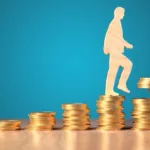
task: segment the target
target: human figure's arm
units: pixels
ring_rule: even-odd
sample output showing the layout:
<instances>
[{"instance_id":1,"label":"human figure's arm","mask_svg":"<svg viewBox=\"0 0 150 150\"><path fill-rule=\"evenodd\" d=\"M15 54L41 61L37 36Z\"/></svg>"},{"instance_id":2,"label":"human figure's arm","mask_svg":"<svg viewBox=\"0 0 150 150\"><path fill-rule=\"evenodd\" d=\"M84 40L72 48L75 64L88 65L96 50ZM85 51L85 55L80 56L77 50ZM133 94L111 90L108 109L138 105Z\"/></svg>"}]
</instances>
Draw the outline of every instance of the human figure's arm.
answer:
<instances>
[{"instance_id":1,"label":"human figure's arm","mask_svg":"<svg viewBox=\"0 0 150 150\"><path fill-rule=\"evenodd\" d=\"M109 52L108 46L107 37L105 37L104 46L104 48L103 49L105 54L107 55Z\"/></svg>"},{"instance_id":2,"label":"human figure's arm","mask_svg":"<svg viewBox=\"0 0 150 150\"><path fill-rule=\"evenodd\" d=\"M119 41L120 39L122 43L123 41L124 46L127 48L133 48L132 44L131 44L125 40L122 36L117 35L114 31L108 31L108 34L110 34L119 39Z\"/></svg>"},{"instance_id":3,"label":"human figure's arm","mask_svg":"<svg viewBox=\"0 0 150 150\"><path fill-rule=\"evenodd\" d=\"M122 31L122 27L117 23L116 22L112 22L109 27L107 32L109 37L109 35L114 36L114 38L116 38L120 40L122 42L125 47L129 48L133 48L133 45L132 45L124 39L124 37L119 33Z\"/></svg>"}]
</instances>

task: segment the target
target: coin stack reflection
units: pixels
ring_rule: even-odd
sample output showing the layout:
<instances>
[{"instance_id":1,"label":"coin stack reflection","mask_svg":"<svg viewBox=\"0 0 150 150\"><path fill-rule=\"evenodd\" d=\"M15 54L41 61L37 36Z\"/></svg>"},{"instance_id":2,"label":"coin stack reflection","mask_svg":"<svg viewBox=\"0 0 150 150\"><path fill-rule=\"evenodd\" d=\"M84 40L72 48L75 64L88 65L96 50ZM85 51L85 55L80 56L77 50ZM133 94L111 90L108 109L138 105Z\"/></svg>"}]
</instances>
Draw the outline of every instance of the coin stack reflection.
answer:
<instances>
[{"instance_id":1,"label":"coin stack reflection","mask_svg":"<svg viewBox=\"0 0 150 150\"><path fill-rule=\"evenodd\" d=\"M98 121L99 127L96 129L105 130L119 130L123 128L124 128L125 125L124 124L125 120L124 122L124 116L125 116L123 112L123 107L122 105L125 98L124 96L108 96L102 95L104 96L100 96L100 98L97 102L97 107L98 107L97 111L100 115Z\"/></svg>"},{"instance_id":2,"label":"coin stack reflection","mask_svg":"<svg viewBox=\"0 0 150 150\"><path fill-rule=\"evenodd\" d=\"M89 113L90 111L87 105L88 104L77 103L73 103L75 104L63 104L62 107L63 111L64 109L63 118L63 125L64 125L63 129L68 130L85 130L89 128L90 126L90 120L89 120L90 118Z\"/></svg>"},{"instance_id":3,"label":"coin stack reflection","mask_svg":"<svg viewBox=\"0 0 150 150\"><path fill-rule=\"evenodd\" d=\"M150 130L150 98L141 98L143 99L138 98L137 99L133 99L134 109L132 113L134 120L133 125L133 129L140 130Z\"/></svg>"},{"instance_id":4,"label":"coin stack reflection","mask_svg":"<svg viewBox=\"0 0 150 150\"><path fill-rule=\"evenodd\" d=\"M30 123L28 127L28 129L33 130L52 130L54 127L56 123L55 112L34 112L30 114L29 113Z\"/></svg>"}]
</instances>

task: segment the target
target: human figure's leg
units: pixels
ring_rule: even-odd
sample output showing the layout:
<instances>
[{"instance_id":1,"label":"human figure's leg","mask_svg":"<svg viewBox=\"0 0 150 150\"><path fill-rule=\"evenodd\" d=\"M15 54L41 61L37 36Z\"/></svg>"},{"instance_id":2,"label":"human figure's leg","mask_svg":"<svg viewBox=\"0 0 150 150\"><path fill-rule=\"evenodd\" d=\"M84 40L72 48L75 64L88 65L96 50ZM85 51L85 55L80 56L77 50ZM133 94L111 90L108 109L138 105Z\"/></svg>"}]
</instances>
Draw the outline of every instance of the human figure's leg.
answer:
<instances>
[{"instance_id":1,"label":"human figure's leg","mask_svg":"<svg viewBox=\"0 0 150 150\"><path fill-rule=\"evenodd\" d=\"M106 83L105 95L120 95L118 93L114 92L114 86L116 77L119 67L119 66L115 58L115 57L110 55L109 69L108 72L107 76Z\"/></svg>"},{"instance_id":2,"label":"human figure's leg","mask_svg":"<svg viewBox=\"0 0 150 150\"><path fill-rule=\"evenodd\" d=\"M128 93L130 93L130 92L127 87L127 81L130 75L132 68L133 64L132 63L127 57L122 54L121 56L120 54L120 65L124 68L120 78L118 88Z\"/></svg>"}]
</instances>

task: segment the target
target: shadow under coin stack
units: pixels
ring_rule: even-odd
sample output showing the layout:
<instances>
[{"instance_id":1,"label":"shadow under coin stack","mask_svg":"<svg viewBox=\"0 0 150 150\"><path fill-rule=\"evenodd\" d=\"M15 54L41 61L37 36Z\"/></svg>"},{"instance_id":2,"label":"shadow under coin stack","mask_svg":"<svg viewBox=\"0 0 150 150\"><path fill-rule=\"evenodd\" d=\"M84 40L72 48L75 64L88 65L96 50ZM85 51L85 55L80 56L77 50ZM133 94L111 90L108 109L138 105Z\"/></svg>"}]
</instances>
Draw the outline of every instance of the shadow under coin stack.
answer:
<instances>
[{"instance_id":1,"label":"shadow under coin stack","mask_svg":"<svg viewBox=\"0 0 150 150\"><path fill-rule=\"evenodd\" d=\"M54 127L56 123L55 112L34 112L29 114L30 121L30 125L28 127L29 130L52 130Z\"/></svg>"},{"instance_id":2,"label":"shadow under coin stack","mask_svg":"<svg viewBox=\"0 0 150 150\"><path fill-rule=\"evenodd\" d=\"M0 130L4 131L8 131L19 130L20 128L20 124L21 126L22 121L18 120L1 120L0 123Z\"/></svg>"},{"instance_id":3,"label":"shadow under coin stack","mask_svg":"<svg viewBox=\"0 0 150 150\"><path fill-rule=\"evenodd\" d=\"M150 98L135 98L137 99L133 99L134 111L133 109L132 115L134 120L133 125L133 129L140 130L150 130ZM140 78L139 82L138 83L138 87L141 88L146 88L150 90L150 78Z\"/></svg>"},{"instance_id":4,"label":"shadow under coin stack","mask_svg":"<svg viewBox=\"0 0 150 150\"><path fill-rule=\"evenodd\" d=\"M88 104L77 103L73 103L75 104L63 104L62 107L63 111L64 109L63 118L63 125L64 125L63 129L70 130L85 130L90 128L90 120L89 120L90 118L89 113L90 111L87 105Z\"/></svg>"},{"instance_id":5,"label":"shadow under coin stack","mask_svg":"<svg viewBox=\"0 0 150 150\"><path fill-rule=\"evenodd\" d=\"M97 111L100 115L98 121L99 127L96 129L101 130L119 130L123 128L124 128L125 124L123 123L125 122L124 117L125 116L123 112L123 105L122 107L123 102L125 99L125 97L123 96L107 96L103 95L105 96L100 96L100 100L97 101L97 107L98 107Z\"/></svg>"}]
</instances>

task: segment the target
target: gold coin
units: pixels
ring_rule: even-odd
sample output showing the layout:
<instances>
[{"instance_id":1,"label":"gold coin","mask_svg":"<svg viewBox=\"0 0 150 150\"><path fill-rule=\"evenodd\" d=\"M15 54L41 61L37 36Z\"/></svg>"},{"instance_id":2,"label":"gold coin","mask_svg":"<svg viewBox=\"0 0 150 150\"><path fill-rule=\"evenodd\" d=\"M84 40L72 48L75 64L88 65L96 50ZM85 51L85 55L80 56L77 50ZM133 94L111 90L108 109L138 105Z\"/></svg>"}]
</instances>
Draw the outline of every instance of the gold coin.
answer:
<instances>
[{"instance_id":1,"label":"gold coin","mask_svg":"<svg viewBox=\"0 0 150 150\"><path fill-rule=\"evenodd\" d=\"M34 122L30 123L30 125L39 126L53 126L57 124L55 123L42 123L44 122L40 123L39 123Z\"/></svg>"},{"instance_id":2,"label":"gold coin","mask_svg":"<svg viewBox=\"0 0 150 150\"><path fill-rule=\"evenodd\" d=\"M148 111L135 111L137 112L133 111L132 114L133 117L145 117L143 116L148 117L150 117L150 112Z\"/></svg>"},{"instance_id":3,"label":"gold coin","mask_svg":"<svg viewBox=\"0 0 150 150\"><path fill-rule=\"evenodd\" d=\"M133 103L138 105L139 104L150 104L150 98L134 98L133 101Z\"/></svg>"},{"instance_id":4,"label":"gold coin","mask_svg":"<svg viewBox=\"0 0 150 150\"><path fill-rule=\"evenodd\" d=\"M77 126L75 125L80 126L90 125L90 121L88 122L64 122L63 125L66 126L75 126L73 125Z\"/></svg>"},{"instance_id":5,"label":"gold coin","mask_svg":"<svg viewBox=\"0 0 150 150\"><path fill-rule=\"evenodd\" d=\"M97 105L98 109L102 109L111 110L116 110L123 109L121 106L117 105L107 105L99 104L101 105Z\"/></svg>"},{"instance_id":6,"label":"gold coin","mask_svg":"<svg viewBox=\"0 0 150 150\"><path fill-rule=\"evenodd\" d=\"M0 120L0 125L1 125L5 124L3 125L16 124L21 124L23 122L19 120Z\"/></svg>"},{"instance_id":7,"label":"gold coin","mask_svg":"<svg viewBox=\"0 0 150 150\"><path fill-rule=\"evenodd\" d=\"M133 123L136 125L150 125L150 121L146 121L145 119L145 121L141 120L143 121L139 120L135 120L137 121Z\"/></svg>"},{"instance_id":8,"label":"gold coin","mask_svg":"<svg viewBox=\"0 0 150 150\"><path fill-rule=\"evenodd\" d=\"M138 84L138 87L141 88L148 88L149 89L150 88L150 84Z\"/></svg>"},{"instance_id":9,"label":"gold coin","mask_svg":"<svg viewBox=\"0 0 150 150\"><path fill-rule=\"evenodd\" d=\"M106 101L105 99L101 99L97 101L97 104L102 104L111 105L116 104L120 105L124 102L120 100L112 101Z\"/></svg>"},{"instance_id":10,"label":"gold coin","mask_svg":"<svg viewBox=\"0 0 150 150\"><path fill-rule=\"evenodd\" d=\"M102 106L98 106L98 110L104 110L109 111L110 110L114 111L117 110L115 111L119 110L123 110L123 107L113 105L111 106L100 105Z\"/></svg>"},{"instance_id":11,"label":"gold coin","mask_svg":"<svg viewBox=\"0 0 150 150\"><path fill-rule=\"evenodd\" d=\"M71 104L64 104L62 105L62 109L67 110L83 110L88 109L88 108L87 104L79 103L75 103Z\"/></svg>"},{"instance_id":12,"label":"gold coin","mask_svg":"<svg viewBox=\"0 0 150 150\"><path fill-rule=\"evenodd\" d=\"M56 121L56 118L48 118L50 117L45 118L41 118L35 117L37 118L31 117L30 116L30 121L38 121L47 122L51 122Z\"/></svg>"},{"instance_id":13,"label":"gold coin","mask_svg":"<svg viewBox=\"0 0 150 150\"><path fill-rule=\"evenodd\" d=\"M117 114L122 113L122 110L107 110L103 109L99 109L96 111L100 114L105 114L106 113L114 115Z\"/></svg>"},{"instance_id":14,"label":"gold coin","mask_svg":"<svg viewBox=\"0 0 150 150\"><path fill-rule=\"evenodd\" d=\"M148 113L150 112L150 107L135 107L133 111L133 112L137 113L135 112Z\"/></svg>"},{"instance_id":15,"label":"gold coin","mask_svg":"<svg viewBox=\"0 0 150 150\"><path fill-rule=\"evenodd\" d=\"M109 108L114 107L119 107L117 108L122 107L122 103L118 102L117 103L113 102L114 103L110 102L109 103L103 102L102 101L96 104L97 107L103 107L101 108L107 107L111 107Z\"/></svg>"},{"instance_id":16,"label":"gold coin","mask_svg":"<svg viewBox=\"0 0 150 150\"><path fill-rule=\"evenodd\" d=\"M78 116L87 116L89 114L90 110L88 109L89 110L82 111L78 111L72 110L74 111L70 110L72 111L68 110L63 113L64 118L65 117Z\"/></svg>"},{"instance_id":17,"label":"gold coin","mask_svg":"<svg viewBox=\"0 0 150 150\"><path fill-rule=\"evenodd\" d=\"M0 131L11 131L20 130L20 128L0 128Z\"/></svg>"},{"instance_id":18,"label":"gold coin","mask_svg":"<svg viewBox=\"0 0 150 150\"><path fill-rule=\"evenodd\" d=\"M69 124L73 124L77 123L77 124L81 123L81 124L90 122L90 120L89 119L79 120L64 120L63 118L63 124L68 123Z\"/></svg>"},{"instance_id":19,"label":"gold coin","mask_svg":"<svg viewBox=\"0 0 150 150\"><path fill-rule=\"evenodd\" d=\"M35 127L48 128L52 126L53 125L49 125L37 124L30 124L29 127Z\"/></svg>"},{"instance_id":20,"label":"gold coin","mask_svg":"<svg viewBox=\"0 0 150 150\"><path fill-rule=\"evenodd\" d=\"M150 78L140 78L140 79L138 83L138 87L141 88L150 88Z\"/></svg>"},{"instance_id":21,"label":"gold coin","mask_svg":"<svg viewBox=\"0 0 150 150\"><path fill-rule=\"evenodd\" d=\"M80 117L76 116L71 116L73 117L64 117L63 120L66 121L71 121L75 120L73 121L81 120L85 120L85 121L89 119L91 117L89 116Z\"/></svg>"},{"instance_id":22,"label":"gold coin","mask_svg":"<svg viewBox=\"0 0 150 150\"><path fill-rule=\"evenodd\" d=\"M33 112L28 115L31 116L42 116L40 117L45 116L53 116L57 113L55 112L50 112L52 111L48 112L44 111L45 112Z\"/></svg>"},{"instance_id":23,"label":"gold coin","mask_svg":"<svg viewBox=\"0 0 150 150\"><path fill-rule=\"evenodd\" d=\"M116 118L120 118L125 117L125 114L123 113L119 113L121 114L114 114L116 115L108 114L102 114L101 113L100 118L111 118L115 119Z\"/></svg>"},{"instance_id":24,"label":"gold coin","mask_svg":"<svg viewBox=\"0 0 150 150\"><path fill-rule=\"evenodd\" d=\"M133 124L133 129L140 130L150 130L150 125L149 125L145 126L147 125L141 126Z\"/></svg>"},{"instance_id":25,"label":"gold coin","mask_svg":"<svg viewBox=\"0 0 150 150\"><path fill-rule=\"evenodd\" d=\"M98 122L98 125L102 126L101 125L105 126L109 126L121 125L125 123L124 120L120 120L115 122L113 121L109 122L111 121L107 122L109 121L102 121ZM114 125L112 125L112 124L113 124Z\"/></svg>"},{"instance_id":26,"label":"gold coin","mask_svg":"<svg viewBox=\"0 0 150 150\"><path fill-rule=\"evenodd\" d=\"M124 119L124 118L110 119L103 118L99 118L98 121L99 123L103 123L101 122L106 123L119 123L125 120Z\"/></svg>"},{"instance_id":27,"label":"gold coin","mask_svg":"<svg viewBox=\"0 0 150 150\"><path fill-rule=\"evenodd\" d=\"M103 100L108 101L106 100L111 101L116 101L121 100L121 101L125 100L125 97L123 96L119 96L121 95L117 96L105 95L101 95L103 96L100 96L100 100Z\"/></svg>"}]
</instances>

